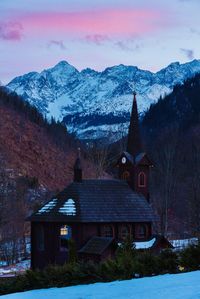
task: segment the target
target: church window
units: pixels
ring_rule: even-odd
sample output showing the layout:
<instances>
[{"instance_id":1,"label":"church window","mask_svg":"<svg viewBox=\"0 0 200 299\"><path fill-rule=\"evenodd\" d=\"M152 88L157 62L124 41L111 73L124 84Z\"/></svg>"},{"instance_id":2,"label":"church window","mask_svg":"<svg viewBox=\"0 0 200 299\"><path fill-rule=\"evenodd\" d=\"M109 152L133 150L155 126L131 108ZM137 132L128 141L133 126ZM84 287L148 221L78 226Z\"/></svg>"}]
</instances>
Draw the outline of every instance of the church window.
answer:
<instances>
[{"instance_id":1,"label":"church window","mask_svg":"<svg viewBox=\"0 0 200 299\"><path fill-rule=\"evenodd\" d=\"M102 235L105 237L113 237L113 227L110 225L104 225L102 231Z\"/></svg>"},{"instance_id":2,"label":"church window","mask_svg":"<svg viewBox=\"0 0 200 299\"><path fill-rule=\"evenodd\" d=\"M38 251L44 251L45 247L44 249L45 246L44 245L44 227L42 225L38 225L36 229L36 247Z\"/></svg>"},{"instance_id":3,"label":"church window","mask_svg":"<svg viewBox=\"0 0 200 299\"><path fill-rule=\"evenodd\" d=\"M138 238L142 239L147 237L147 226L144 224L140 224L142 225L138 225L136 229L136 238Z\"/></svg>"},{"instance_id":4,"label":"church window","mask_svg":"<svg viewBox=\"0 0 200 299\"><path fill-rule=\"evenodd\" d=\"M130 236L130 227L128 225L124 225L120 227L120 238L124 240Z\"/></svg>"},{"instance_id":5,"label":"church window","mask_svg":"<svg viewBox=\"0 0 200 299\"><path fill-rule=\"evenodd\" d=\"M64 225L60 227L60 250L62 251L66 251L68 248L68 241L71 237L71 227L67 225Z\"/></svg>"},{"instance_id":6,"label":"church window","mask_svg":"<svg viewBox=\"0 0 200 299\"><path fill-rule=\"evenodd\" d=\"M122 177L123 180L129 180L130 176L130 173L128 171L124 171L126 172L123 172Z\"/></svg>"},{"instance_id":7,"label":"church window","mask_svg":"<svg viewBox=\"0 0 200 299\"><path fill-rule=\"evenodd\" d=\"M140 172L138 176L138 186L141 187L145 187L146 185L146 176L144 172Z\"/></svg>"}]
</instances>

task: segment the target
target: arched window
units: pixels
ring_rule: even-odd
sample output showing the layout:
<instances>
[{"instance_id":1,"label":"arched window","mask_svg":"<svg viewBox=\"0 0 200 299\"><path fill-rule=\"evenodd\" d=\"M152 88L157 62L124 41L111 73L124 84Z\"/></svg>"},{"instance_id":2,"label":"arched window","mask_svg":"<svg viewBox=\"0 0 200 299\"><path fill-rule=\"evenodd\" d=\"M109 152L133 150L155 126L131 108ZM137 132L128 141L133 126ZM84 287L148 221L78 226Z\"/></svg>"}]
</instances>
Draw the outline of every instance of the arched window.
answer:
<instances>
[{"instance_id":1,"label":"arched window","mask_svg":"<svg viewBox=\"0 0 200 299\"><path fill-rule=\"evenodd\" d=\"M60 228L60 250L62 251L66 251L68 248L68 241L71 237L72 232L71 231L71 227L67 225L62 225Z\"/></svg>"},{"instance_id":2,"label":"arched window","mask_svg":"<svg viewBox=\"0 0 200 299\"><path fill-rule=\"evenodd\" d=\"M130 236L130 227L128 225L124 225L120 227L120 238L124 240Z\"/></svg>"},{"instance_id":3,"label":"arched window","mask_svg":"<svg viewBox=\"0 0 200 299\"><path fill-rule=\"evenodd\" d=\"M142 239L147 237L147 226L144 224L139 224L141 225L137 225L136 232L136 238L138 238Z\"/></svg>"},{"instance_id":4,"label":"arched window","mask_svg":"<svg viewBox=\"0 0 200 299\"><path fill-rule=\"evenodd\" d=\"M107 237L113 237L113 227L110 225L104 225L102 229L102 236Z\"/></svg>"},{"instance_id":5,"label":"arched window","mask_svg":"<svg viewBox=\"0 0 200 299\"><path fill-rule=\"evenodd\" d=\"M138 186L141 187L145 187L146 185L146 176L144 172L140 172L138 176Z\"/></svg>"},{"instance_id":6,"label":"arched window","mask_svg":"<svg viewBox=\"0 0 200 299\"><path fill-rule=\"evenodd\" d=\"M36 228L36 247L38 251L44 251L45 247L44 240L44 227L42 225L38 225Z\"/></svg>"},{"instance_id":7,"label":"arched window","mask_svg":"<svg viewBox=\"0 0 200 299\"><path fill-rule=\"evenodd\" d=\"M130 173L128 171L124 171L122 175L122 179L125 180L129 180L130 176Z\"/></svg>"}]
</instances>

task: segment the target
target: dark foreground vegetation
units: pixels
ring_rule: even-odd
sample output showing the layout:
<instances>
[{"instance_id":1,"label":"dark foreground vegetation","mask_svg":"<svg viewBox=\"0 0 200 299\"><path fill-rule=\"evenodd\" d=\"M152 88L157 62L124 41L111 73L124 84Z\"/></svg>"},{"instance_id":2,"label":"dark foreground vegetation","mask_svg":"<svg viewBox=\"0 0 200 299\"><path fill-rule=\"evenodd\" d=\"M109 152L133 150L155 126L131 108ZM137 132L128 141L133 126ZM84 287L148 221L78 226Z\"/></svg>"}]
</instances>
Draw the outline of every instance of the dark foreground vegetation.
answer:
<instances>
[{"instance_id":1,"label":"dark foreground vegetation","mask_svg":"<svg viewBox=\"0 0 200 299\"><path fill-rule=\"evenodd\" d=\"M99 264L88 261L89 262L76 262L76 256L73 252L71 262L62 266L57 266L51 265L43 271L27 271L26 274L18 276L12 280L0 283L0 295L28 290L55 287L63 287L73 285L94 283L97 282L108 282L116 280L123 280L147 276L151 276L169 273L179 273L182 271L191 271L200 269L200 244L191 246L178 253L168 249L161 252L160 254L156 255L147 250L143 251L139 251L132 248L132 242L129 240L119 248L115 259L111 260L107 260Z\"/></svg>"}]
</instances>

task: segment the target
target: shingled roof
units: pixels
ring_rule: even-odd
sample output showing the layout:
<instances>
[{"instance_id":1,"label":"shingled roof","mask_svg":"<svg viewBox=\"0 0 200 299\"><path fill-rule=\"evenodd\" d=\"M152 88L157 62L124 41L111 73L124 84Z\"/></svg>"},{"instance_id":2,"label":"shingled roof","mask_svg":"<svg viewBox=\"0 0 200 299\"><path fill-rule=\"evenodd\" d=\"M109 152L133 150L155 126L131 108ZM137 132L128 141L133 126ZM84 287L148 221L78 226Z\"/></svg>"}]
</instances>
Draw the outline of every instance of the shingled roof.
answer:
<instances>
[{"instance_id":1,"label":"shingled roof","mask_svg":"<svg viewBox=\"0 0 200 299\"><path fill-rule=\"evenodd\" d=\"M100 237L94 236L96 237L92 237L79 251L79 253L83 253L92 254L101 255L108 247L113 241L115 239L111 238L105 237Z\"/></svg>"},{"instance_id":2,"label":"shingled roof","mask_svg":"<svg viewBox=\"0 0 200 299\"><path fill-rule=\"evenodd\" d=\"M81 182L74 182L48 202L28 219L31 221L66 222L142 222L151 222L157 220L152 208L143 195L133 191L125 181L119 180L84 180Z\"/></svg>"}]
</instances>

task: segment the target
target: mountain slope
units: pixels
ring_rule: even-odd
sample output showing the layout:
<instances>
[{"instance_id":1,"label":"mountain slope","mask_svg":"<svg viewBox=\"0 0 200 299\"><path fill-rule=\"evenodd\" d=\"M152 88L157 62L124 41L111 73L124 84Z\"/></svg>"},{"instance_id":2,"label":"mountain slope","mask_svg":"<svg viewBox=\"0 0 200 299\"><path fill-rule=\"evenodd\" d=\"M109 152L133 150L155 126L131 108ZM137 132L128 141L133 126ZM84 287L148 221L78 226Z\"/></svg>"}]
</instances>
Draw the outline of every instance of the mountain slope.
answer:
<instances>
[{"instance_id":1,"label":"mountain slope","mask_svg":"<svg viewBox=\"0 0 200 299\"><path fill-rule=\"evenodd\" d=\"M160 216L162 234L170 236L175 233L178 235L182 234L186 237L189 231L192 234L198 234L200 226L200 206L199 202L200 186L199 182L200 178L200 74L196 74L194 77L187 80L182 85L178 85L174 88L173 92L150 107L149 111L146 112L141 122L147 151L156 167L152 170L151 183L151 198Z\"/></svg>"},{"instance_id":2,"label":"mountain slope","mask_svg":"<svg viewBox=\"0 0 200 299\"><path fill-rule=\"evenodd\" d=\"M151 140L153 136L158 136L166 128L170 126L178 127L180 132L184 133L186 131L196 126L200 126L200 74L196 74L195 76L185 81L184 84L175 86L173 89L172 93L161 99L155 104L150 106L149 110L145 114L143 118L142 124L145 129L148 133L147 134Z\"/></svg>"},{"instance_id":3,"label":"mountain slope","mask_svg":"<svg viewBox=\"0 0 200 299\"><path fill-rule=\"evenodd\" d=\"M60 138L64 139L62 135L59 136L59 130L51 125L43 124L36 113L36 118L40 121L34 121L30 117L30 109L23 110L19 107L14 107L19 99L18 105L20 105L20 99L13 95L8 96L4 90L0 89L0 171L9 172L15 178L24 176L22 177L36 178L40 185L53 192L60 190L73 180L73 164L76 158L77 149L75 141L66 136L66 133L63 134L65 138L65 144L60 143ZM84 176L89 177L93 175L92 166L88 161L83 160L84 168ZM50 132L52 128L59 139L54 138ZM2 166L2 161L4 165Z\"/></svg>"},{"instance_id":4,"label":"mountain slope","mask_svg":"<svg viewBox=\"0 0 200 299\"><path fill-rule=\"evenodd\" d=\"M144 112L151 104L156 102L160 96L170 93L175 85L182 83L186 79L192 77L195 73L200 72L200 60L195 60L191 62L183 64L176 62L163 69L156 73L139 69L135 66L128 66L120 65L107 68L100 73L90 69L86 69L80 72L65 61L62 61L52 68L45 70L40 73L34 72L13 79L7 86L11 90L16 92L35 106L45 115L64 121L67 126L69 131L76 131L79 138L86 139L92 139L111 136L115 140L121 136L127 130L132 102L132 92L135 88L138 94L138 106L140 112Z\"/></svg>"}]
</instances>

